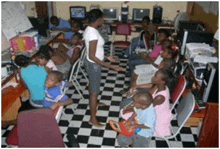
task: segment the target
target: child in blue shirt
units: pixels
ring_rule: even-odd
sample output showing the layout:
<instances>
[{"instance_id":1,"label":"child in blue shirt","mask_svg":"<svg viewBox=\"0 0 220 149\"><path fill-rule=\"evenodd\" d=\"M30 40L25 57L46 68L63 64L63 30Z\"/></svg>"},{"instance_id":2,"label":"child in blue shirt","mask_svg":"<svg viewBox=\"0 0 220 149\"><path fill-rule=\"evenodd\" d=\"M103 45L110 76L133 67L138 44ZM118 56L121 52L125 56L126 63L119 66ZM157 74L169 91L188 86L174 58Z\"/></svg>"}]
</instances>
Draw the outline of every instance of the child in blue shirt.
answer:
<instances>
[{"instance_id":1,"label":"child in blue shirt","mask_svg":"<svg viewBox=\"0 0 220 149\"><path fill-rule=\"evenodd\" d=\"M132 116L127 120L130 121L134 121L134 119L136 119L138 124L130 124L132 125L136 125L136 127L141 129L140 131L135 134L134 132L134 134L130 136L126 136L121 134L119 134L117 138L118 144L122 147L127 147L132 144L132 147L149 147L151 136L154 134L156 121L156 115L155 110L153 106L153 102L152 95L148 92L137 92L133 97L133 106L131 105L128 106L124 109L123 114L131 112L133 112Z\"/></svg>"},{"instance_id":2,"label":"child in blue shirt","mask_svg":"<svg viewBox=\"0 0 220 149\"><path fill-rule=\"evenodd\" d=\"M49 29L54 30L59 30L64 32L64 38L67 39L71 39L71 38L73 34L72 28L71 27L71 23L70 25L69 21L59 18L55 16L53 16L50 18Z\"/></svg>"},{"instance_id":3,"label":"child in blue shirt","mask_svg":"<svg viewBox=\"0 0 220 149\"><path fill-rule=\"evenodd\" d=\"M43 103L43 107L45 108L50 107L52 110L59 106L62 106L71 104L73 102L72 99L68 98L64 91L66 87L71 86L73 85L69 82L66 82L62 81L63 77L63 74L61 72L57 71L51 71L47 76L45 83L45 97Z\"/></svg>"}]
</instances>

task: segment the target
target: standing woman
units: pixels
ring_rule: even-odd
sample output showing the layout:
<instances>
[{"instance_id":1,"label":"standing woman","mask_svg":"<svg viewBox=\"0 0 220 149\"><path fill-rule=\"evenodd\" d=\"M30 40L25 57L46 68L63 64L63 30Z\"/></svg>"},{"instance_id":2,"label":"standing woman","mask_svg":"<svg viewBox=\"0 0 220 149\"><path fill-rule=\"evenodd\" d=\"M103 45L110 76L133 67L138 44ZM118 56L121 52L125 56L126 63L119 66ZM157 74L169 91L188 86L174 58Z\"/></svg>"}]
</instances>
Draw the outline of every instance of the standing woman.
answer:
<instances>
[{"instance_id":1,"label":"standing woman","mask_svg":"<svg viewBox=\"0 0 220 149\"><path fill-rule=\"evenodd\" d=\"M123 69L122 67L116 66L111 65L103 61L104 57L108 59L108 60L112 62L117 62L114 58L110 56L104 56L104 49L103 47L105 42L101 35L99 33L97 29L99 27L103 24L104 20L102 11L98 9L92 9L88 14L89 24L85 30L83 37L84 37L86 47L87 51L87 56L85 62L85 67L89 77L89 103L91 116L90 117L89 123L90 125L94 125L99 127L102 126L99 122L96 117L97 99L98 95L100 91L101 74L101 70L102 66L117 71L122 71Z\"/></svg>"}]
</instances>

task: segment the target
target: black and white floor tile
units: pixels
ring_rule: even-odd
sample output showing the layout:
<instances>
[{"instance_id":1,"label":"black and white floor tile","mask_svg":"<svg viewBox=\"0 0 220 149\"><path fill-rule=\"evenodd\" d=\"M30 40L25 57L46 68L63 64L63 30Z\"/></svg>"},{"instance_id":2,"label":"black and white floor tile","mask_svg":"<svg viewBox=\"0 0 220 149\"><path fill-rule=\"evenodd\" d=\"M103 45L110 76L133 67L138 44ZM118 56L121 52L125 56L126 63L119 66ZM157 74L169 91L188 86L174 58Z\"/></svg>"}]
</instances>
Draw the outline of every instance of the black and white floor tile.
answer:
<instances>
[{"instance_id":1,"label":"black and white floor tile","mask_svg":"<svg viewBox=\"0 0 220 149\"><path fill-rule=\"evenodd\" d=\"M119 147L116 139L117 133L110 128L108 121L111 120L119 121L119 105L122 99L126 97L124 94L123 96L118 92L128 87L127 84L129 84L129 78L125 76L125 72L117 72L103 68L102 70L101 91L98 97L99 100L108 106L102 107L97 108L97 116L99 120L105 126L101 128L94 127L88 124L90 113L88 102L88 96L89 98L87 83L85 78L83 78L81 73L79 82L83 88L83 95L85 99L80 99L80 97L76 90L72 87L67 91L67 95L74 100L73 104L65 107L64 112L66 113L61 118L59 122L59 127L65 143L67 147L71 147L66 137L67 134L74 134L78 141L81 148L93 147L100 148L100 147L111 148ZM183 127L179 134L177 135L176 139L171 139L169 140L171 147L195 147L197 140L197 127ZM153 137L150 144L150 147L168 147L166 141ZM1 147L7 147L5 140L7 135L14 126L10 126L7 128L2 130L2 142ZM120 62L120 66L128 70L127 60L121 56L122 51L117 51L116 49L116 54L119 55ZM177 124L175 120L171 123L173 128L177 128Z\"/></svg>"}]
</instances>

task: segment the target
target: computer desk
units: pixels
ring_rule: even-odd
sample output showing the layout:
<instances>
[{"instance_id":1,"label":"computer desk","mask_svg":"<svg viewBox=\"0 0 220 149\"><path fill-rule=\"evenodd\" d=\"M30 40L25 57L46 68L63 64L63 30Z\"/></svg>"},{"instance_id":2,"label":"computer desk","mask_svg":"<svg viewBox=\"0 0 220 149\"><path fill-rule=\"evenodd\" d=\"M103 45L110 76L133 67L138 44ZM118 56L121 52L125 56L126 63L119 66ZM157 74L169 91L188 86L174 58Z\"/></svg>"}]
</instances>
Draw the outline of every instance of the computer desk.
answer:
<instances>
[{"instance_id":1,"label":"computer desk","mask_svg":"<svg viewBox=\"0 0 220 149\"><path fill-rule=\"evenodd\" d=\"M112 29L112 31L115 31L116 29L116 27L118 23L125 24L130 24L131 26L131 28L133 28L132 32L140 32L142 29L143 31L141 22L137 22L129 21L127 23L123 23L119 21L114 21L108 22L110 21L105 21L104 24L108 24L111 25ZM154 23L152 24L156 27L157 31L159 29L169 29L174 30L174 26L173 23L166 23L156 24ZM85 25L87 25L90 23L86 20L85 20L81 22Z\"/></svg>"},{"instance_id":2,"label":"computer desk","mask_svg":"<svg viewBox=\"0 0 220 149\"><path fill-rule=\"evenodd\" d=\"M2 121L8 121L13 120L17 118L18 110L20 108L21 104L21 97L27 97L29 96L28 91L25 85L18 76L18 70L16 70L10 74L5 78L3 79L1 84L2 86L2 102L1 100L2 106ZM45 44L52 47L53 46L53 42L55 42L60 39L64 37L63 33L59 33L54 37L52 38L48 38L48 39ZM4 86L9 82L16 82L18 85L16 87L10 86L4 88ZM35 52L32 53L31 60L34 56Z\"/></svg>"}]
</instances>

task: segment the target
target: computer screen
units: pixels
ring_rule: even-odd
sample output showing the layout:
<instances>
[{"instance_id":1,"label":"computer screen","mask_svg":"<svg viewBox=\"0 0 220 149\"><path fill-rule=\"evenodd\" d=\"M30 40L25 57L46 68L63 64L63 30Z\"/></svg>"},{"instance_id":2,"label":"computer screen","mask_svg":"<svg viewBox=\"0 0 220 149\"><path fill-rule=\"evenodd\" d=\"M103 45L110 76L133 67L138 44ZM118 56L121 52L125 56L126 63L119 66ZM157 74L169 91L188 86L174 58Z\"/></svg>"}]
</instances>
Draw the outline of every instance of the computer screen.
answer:
<instances>
[{"instance_id":1,"label":"computer screen","mask_svg":"<svg viewBox=\"0 0 220 149\"><path fill-rule=\"evenodd\" d=\"M109 8L104 8L102 9L104 16L104 20L110 20L108 21L117 20L118 16L117 8L111 8L113 7Z\"/></svg>"},{"instance_id":2,"label":"computer screen","mask_svg":"<svg viewBox=\"0 0 220 149\"><path fill-rule=\"evenodd\" d=\"M39 34L39 35L47 37L47 31L49 28L49 22L48 17L44 18L40 18L28 17L28 18L31 23L33 27L32 30L37 30Z\"/></svg>"},{"instance_id":3,"label":"computer screen","mask_svg":"<svg viewBox=\"0 0 220 149\"><path fill-rule=\"evenodd\" d=\"M193 30L202 31L204 29L200 23L196 21L179 21L178 31L177 36L180 41L182 41L184 35L184 31L185 29L188 30Z\"/></svg>"},{"instance_id":4,"label":"computer screen","mask_svg":"<svg viewBox=\"0 0 220 149\"><path fill-rule=\"evenodd\" d=\"M206 31L189 30L187 30L185 29L184 31L184 35L182 44L181 49L181 54L184 55L185 55L185 49L186 43L205 43L210 45L211 46L213 41L214 33L213 33Z\"/></svg>"},{"instance_id":5,"label":"computer screen","mask_svg":"<svg viewBox=\"0 0 220 149\"><path fill-rule=\"evenodd\" d=\"M142 18L145 16L150 16L150 9L135 9L137 8L133 9L133 18L132 16L133 20L134 21L142 21Z\"/></svg>"},{"instance_id":6,"label":"computer screen","mask_svg":"<svg viewBox=\"0 0 220 149\"><path fill-rule=\"evenodd\" d=\"M86 7L82 6L71 6L70 9L70 18L73 19L82 19L82 20L86 18Z\"/></svg>"}]
</instances>

